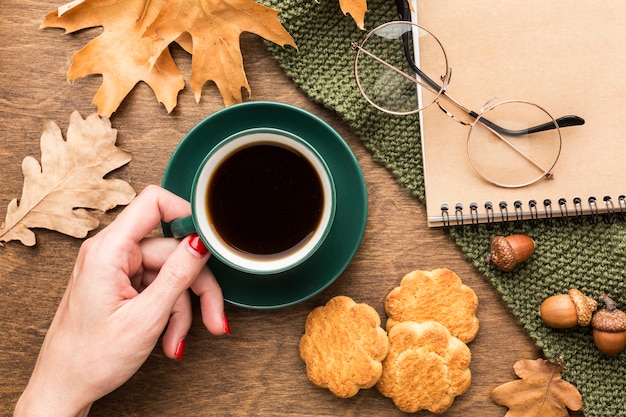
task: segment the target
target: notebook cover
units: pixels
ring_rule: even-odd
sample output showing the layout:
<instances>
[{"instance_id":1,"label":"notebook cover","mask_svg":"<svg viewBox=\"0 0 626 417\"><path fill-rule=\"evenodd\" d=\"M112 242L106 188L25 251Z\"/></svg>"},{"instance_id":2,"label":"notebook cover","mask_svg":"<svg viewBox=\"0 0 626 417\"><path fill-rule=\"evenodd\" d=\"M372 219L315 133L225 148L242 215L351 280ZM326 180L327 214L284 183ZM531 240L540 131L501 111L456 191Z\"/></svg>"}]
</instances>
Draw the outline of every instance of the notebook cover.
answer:
<instances>
[{"instance_id":1,"label":"notebook cover","mask_svg":"<svg viewBox=\"0 0 626 417\"><path fill-rule=\"evenodd\" d=\"M454 121L434 105L423 111L421 121L428 221L430 226L440 226L447 220L442 214L442 204L447 205L450 223L499 221L523 218L600 213L620 210L619 199L625 193L626 119L622 113L626 97L626 33L623 22L626 3L604 2L575 2L562 0L486 1L461 2L449 0L419 0L418 5L418 23L436 35L444 46L453 75L447 92L468 108L478 111L487 101L519 99L539 104L556 117L573 113L585 119L585 125L561 129L563 145L560 157L553 171L554 177L522 188L507 189L490 184L474 172L467 155L466 140L469 128ZM500 211L500 202L507 202L507 212ZM493 211L485 210L485 203L492 203ZM516 214L514 206L516 200L521 206ZM458 205L463 208L461 214L454 209ZM476 211L470 212L470 205L476 205ZM589 204L589 198L595 198L595 204ZM422 62L429 59L421 53ZM576 198L582 202L576 207Z\"/></svg>"}]
</instances>

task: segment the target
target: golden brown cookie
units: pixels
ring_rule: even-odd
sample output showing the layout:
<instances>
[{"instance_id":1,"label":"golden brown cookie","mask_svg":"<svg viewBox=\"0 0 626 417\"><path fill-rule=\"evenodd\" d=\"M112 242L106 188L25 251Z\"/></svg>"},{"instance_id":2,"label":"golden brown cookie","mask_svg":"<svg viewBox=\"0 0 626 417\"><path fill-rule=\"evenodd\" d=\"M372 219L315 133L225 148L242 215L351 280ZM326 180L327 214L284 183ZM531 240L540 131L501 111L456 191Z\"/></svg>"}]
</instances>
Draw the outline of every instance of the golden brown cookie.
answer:
<instances>
[{"instance_id":1,"label":"golden brown cookie","mask_svg":"<svg viewBox=\"0 0 626 417\"><path fill-rule=\"evenodd\" d=\"M326 305L318 307L311 311L306 319L305 334L301 337L299 345L300 354L306 365L307 374L312 383L323 388L327 388L338 397L345 398L355 396L360 389L373 387L382 375L382 362L388 351L388 335L381 326L381 319L376 310L367 304L358 303L346 296L337 296L328 301Z\"/></svg>"},{"instance_id":2,"label":"golden brown cookie","mask_svg":"<svg viewBox=\"0 0 626 417\"><path fill-rule=\"evenodd\" d=\"M432 271L414 271L404 276L400 285L392 290L386 298L385 307L388 315L387 330L391 329L395 324L405 321L421 322L426 321L436 321L446 326L452 335L467 343L473 340L478 332L479 322L475 314L478 307L478 298L471 288L463 284L460 278L453 271L446 269L436 269Z\"/></svg>"},{"instance_id":3,"label":"golden brown cookie","mask_svg":"<svg viewBox=\"0 0 626 417\"><path fill-rule=\"evenodd\" d=\"M433 321L418 323L408 321L396 324L389 332L389 352L383 363L383 374L377 386L380 392L391 399L400 410L409 413L426 410L436 413L443 413L451 406L456 396L463 394L468 388L471 382L471 372L469 368L471 357L470 349L462 341L451 335L447 328L441 324Z\"/></svg>"}]
</instances>

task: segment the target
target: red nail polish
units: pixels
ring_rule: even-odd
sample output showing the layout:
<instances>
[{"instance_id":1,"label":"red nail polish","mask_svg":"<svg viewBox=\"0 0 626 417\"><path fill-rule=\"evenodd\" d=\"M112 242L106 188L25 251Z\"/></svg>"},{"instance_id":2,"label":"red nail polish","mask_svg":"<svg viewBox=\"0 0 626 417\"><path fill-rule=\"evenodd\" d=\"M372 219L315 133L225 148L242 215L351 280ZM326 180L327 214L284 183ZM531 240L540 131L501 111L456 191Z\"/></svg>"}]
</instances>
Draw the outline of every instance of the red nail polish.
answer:
<instances>
[{"instance_id":1,"label":"red nail polish","mask_svg":"<svg viewBox=\"0 0 626 417\"><path fill-rule=\"evenodd\" d=\"M186 342L185 339L181 339L176 349L175 353L175 357L178 361L182 360L184 353L185 346Z\"/></svg>"},{"instance_id":2,"label":"red nail polish","mask_svg":"<svg viewBox=\"0 0 626 417\"><path fill-rule=\"evenodd\" d=\"M203 256L208 253L208 250L201 239L198 234L192 234L188 242L189 245L192 250L201 256Z\"/></svg>"},{"instance_id":3,"label":"red nail polish","mask_svg":"<svg viewBox=\"0 0 626 417\"><path fill-rule=\"evenodd\" d=\"M226 315L224 312L223 317L223 329L225 334L229 334L231 333L229 323Z\"/></svg>"}]
</instances>

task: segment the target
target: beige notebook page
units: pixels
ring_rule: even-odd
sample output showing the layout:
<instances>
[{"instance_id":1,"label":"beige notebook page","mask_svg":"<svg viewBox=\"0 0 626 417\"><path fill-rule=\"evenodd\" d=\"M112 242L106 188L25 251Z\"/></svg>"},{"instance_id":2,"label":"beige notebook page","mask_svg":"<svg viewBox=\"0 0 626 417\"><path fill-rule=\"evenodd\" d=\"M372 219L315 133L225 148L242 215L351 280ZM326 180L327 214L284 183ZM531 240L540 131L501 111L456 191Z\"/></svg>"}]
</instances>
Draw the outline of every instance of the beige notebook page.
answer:
<instances>
[{"instance_id":1,"label":"beige notebook page","mask_svg":"<svg viewBox=\"0 0 626 417\"><path fill-rule=\"evenodd\" d=\"M561 155L553 171L554 179L541 181L523 188L509 189L491 185L475 173L467 157L466 139L469 128L453 121L434 104L423 112L422 119L427 211L430 226L441 225L441 204L447 204L453 218L455 204L462 203L467 223L471 203L478 204L481 221L485 220L484 202L492 202L495 208L495 221L501 220L498 205L501 201L507 201L509 216L514 216L513 202L522 201L525 218L529 218L528 201L537 200L539 217L543 217L543 200L550 199L554 213L559 212L557 201L564 197L570 214L574 213L574 197L582 198L584 212L589 213L588 197L596 197L599 211L605 209L604 196L610 196L615 206L619 195L626 194L626 23L626 3L554 0L486 1L418 0L418 22L437 36L446 50L452 75L448 93L468 108L478 112L485 103L495 97L499 100L521 99L539 104L556 117L574 113L586 120L584 125L561 129L563 143ZM422 63L429 57L421 55Z\"/></svg>"}]
</instances>

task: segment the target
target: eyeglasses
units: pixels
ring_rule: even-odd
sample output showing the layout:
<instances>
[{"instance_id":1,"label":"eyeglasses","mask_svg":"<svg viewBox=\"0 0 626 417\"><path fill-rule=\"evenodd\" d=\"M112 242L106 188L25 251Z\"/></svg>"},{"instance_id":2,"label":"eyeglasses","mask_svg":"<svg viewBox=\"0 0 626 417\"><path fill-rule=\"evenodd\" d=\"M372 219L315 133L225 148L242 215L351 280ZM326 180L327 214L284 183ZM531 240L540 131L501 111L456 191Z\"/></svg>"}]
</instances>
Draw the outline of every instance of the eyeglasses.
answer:
<instances>
[{"instance_id":1,"label":"eyeglasses","mask_svg":"<svg viewBox=\"0 0 626 417\"><path fill-rule=\"evenodd\" d=\"M356 52L354 68L357 86L365 99L377 109L395 115L405 115L417 113L434 103L446 114L461 124L469 126L467 141L467 151L472 167L482 178L498 186L512 188L530 185L544 178L552 178L552 172L561 152L561 128L583 124L584 120L577 116L568 115L555 119L543 108L536 104L519 100L510 100L497 103L490 101L478 112L466 108L446 92L452 74L445 51L441 43L431 32L412 22L402 20L383 24L370 32L360 44L353 42L352 47ZM443 100L462 112L462 116L455 115L442 104ZM408 5L404 0L398 1L407 5L401 12L401 18L409 20ZM430 59L418 66L420 52Z\"/></svg>"}]
</instances>

